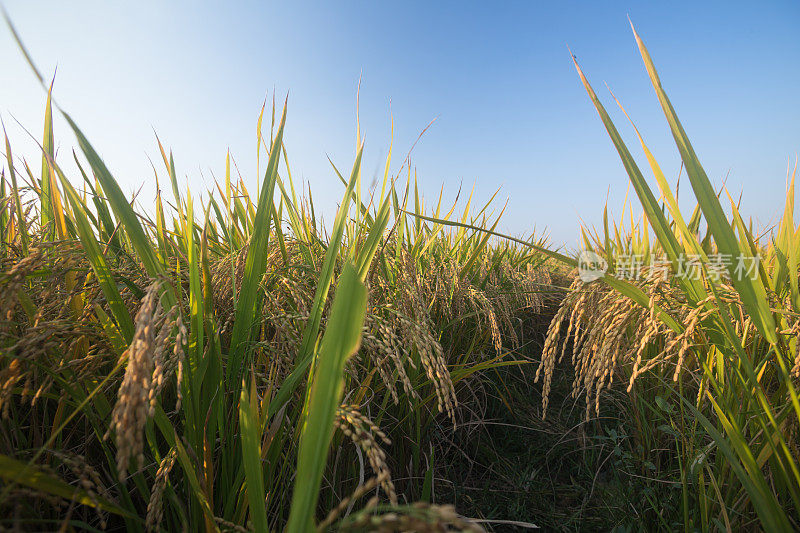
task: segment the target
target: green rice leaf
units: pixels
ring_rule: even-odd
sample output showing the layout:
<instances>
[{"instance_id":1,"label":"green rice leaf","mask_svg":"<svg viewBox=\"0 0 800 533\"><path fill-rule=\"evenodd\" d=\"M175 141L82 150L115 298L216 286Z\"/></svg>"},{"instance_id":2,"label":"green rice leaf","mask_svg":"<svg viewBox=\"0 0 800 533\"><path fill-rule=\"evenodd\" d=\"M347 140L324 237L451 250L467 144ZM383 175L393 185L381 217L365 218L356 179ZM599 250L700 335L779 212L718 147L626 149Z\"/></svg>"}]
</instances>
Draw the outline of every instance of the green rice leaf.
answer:
<instances>
[{"instance_id":1,"label":"green rice leaf","mask_svg":"<svg viewBox=\"0 0 800 533\"><path fill-rule=\"evenodd\" d=\"M0 477L8 482L17 483L42 492L53 495L85 505L129 518L140 519L137 516L96 494L90 495L84 490L68 484L62 480L31 465L23 463L5 455L0 455Z\"/></svg>"},{"instance_id":2,"label":"green rice leaf","mask_svg":"<svg viewBox=\"0 0 800 533\"><path fill-rule=\"evenodd\" d=\"M331 317L323 339L318 358L318 370L315 374L307 404L307 414L300 439L295 487L286 531L290 533L305 533L312 527L318 495L333 433L335 412L341 400L344 383L343 378L345 361L358 349L366 309L367 289L359 279L357 272L351 264L346 264L340 277L331 312Z\"/></svg>"},{"instance_id":3,"label":"green rice leaf","mask_svg":"<svg viewBox=\"0 0 800 533\"><path fill-rule=\"evenodd\" d=\"M265 173L253 225L253 233L250 239L243 278L235 315L234 327L231 339L229 361L226 369L228 389L235 390L241 380L242 368L249 366L249 343L253 333L252 329L256 319L260 292L259 288L266 269L270 228L273 217L272 211L274 206L273 197L280 155L279 147L282 140L286 116L286 105L284 105L281 121L273 145Z\"/></svg>"},{"instance_id":4,"label":"green rice leaf","mask_svg":"<svg viewBox=\"0 0 800 533\"><path fill-rule=\"evenodd\" d=\"M752 260L748 250L741 249L713 188L664 90L648 51L637 32L633 29L634 35L651 81L668 122L699 205L708 223L709 229L720 252L735 258L742 256L746 260ZM743 302L759 332L772 344L776 343L775 323L767 301L765 291L759 280L753 280L746 276L740 276L736 271L736 266L732 261L728 266L729 274Z\"/></svg>"},{"instance_id":5,"label":"green rice leaf","mask_svg":"<svg viewBox=\"0 0 800 533\"><path fill-rule=\"evenodd\" d=\"M261 446L262 430L259 415L258 398L256 394L256 385L254 377L251 373L251 382L249 386L243 383L239 404L239 422L242 435L242 457L247 483L247 492L250 514L255 531L267 531L266 496L264 487Z\"/></svg>"}]
</instances>

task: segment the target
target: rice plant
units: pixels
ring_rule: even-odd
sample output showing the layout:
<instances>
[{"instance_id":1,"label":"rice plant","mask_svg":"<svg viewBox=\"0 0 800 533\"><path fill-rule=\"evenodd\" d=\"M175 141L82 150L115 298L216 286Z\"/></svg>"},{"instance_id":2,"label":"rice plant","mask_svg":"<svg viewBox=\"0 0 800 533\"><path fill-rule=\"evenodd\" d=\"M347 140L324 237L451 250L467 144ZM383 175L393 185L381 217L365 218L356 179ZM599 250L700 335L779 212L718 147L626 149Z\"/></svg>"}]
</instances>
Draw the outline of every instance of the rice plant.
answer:
<instances>
[{"instance_id":1,"label":"rice plant","mask_svg":"<svg viewBox=\"0 0 800 533\"><path fill-rule=\"evenodd\" d=\"M543 384L542 416L546 418L551 383L557 365L569 352L575 372L572 396L585 398L585 421L600 413L604 390L611 393L615 380L623 385L627 398L617 402L617 413L633 435L642 477L681 486L680 517L670 516L663 505L649 494L631 495L631 507L653 511L639 522L658 529L792 531L800 526L800 452L800 404L797 391L800 368L797 343L798 275L797 257L800 231L794 224L795 166L790 165L783 216L773 232L758 233L741 215L738 203L725 188L715 192L663 87L646 46L634 28L635 40L676 144L697 203L689 218L683 214L665 175L634 125L634 130L658 185L660 197L656 198L631 153L576 60L572 58L580 78L619 155L643 211L640 221L624 217L610 225L606 205L602 233L583 227L581 238L585 250L602 260L603 271L582 277L585 257L573 258L506 235L505 239L553 258L573 270L573 281L549 327L535 379ZM458 221L439 222L464 229L481 229ZM437 221L433 216L417 215L424 220ZM730 215L723 209L723 192Z\"/></svg>"},{"instance_id":2,"label":"rice plant","mask_svg":"<svg viewBox=\"0 0 800 533\"><path fill-rule=\"evenodd\" d=\"M511 413L539 412L541 428L552 422L553 381L572 380L571 397L584 401L575 449L590 463L591 439L613 441L618 489L644 529L784 531L800 528L799 284L800 229L794 224L794 168L790 167L783 215L774 232L761 234L740 214L740 204L724 189L715 190L700 164L639 35L633 34L681 157L697 207L682 213L675 192L635 126L634 131L658 186L656 195L574 57L578 75L620 156L643 214L637 221L628 202L620 219L610 220L607 206L602 229L582 228L581 245L605 266L588 279L581 262L536 237L514 238L496 232L503 213L491 198L481 205L470 195L462 206L442 193L427 207L408 157L397 164L389 148L380 184L362 189L363 142L358 132L355 159L345 172L332 163L331 172L343 183L343 194L330 228L321 224L311 196L298 196L283 139L290 122L287 103L263 105L257 120L257 176L236 176L230 153L219 155L226 172L203 196L179 186L177 158L155 138L162 161L154 207L146 209L124 191L73 118L62 109L12 27L12 32L46 92L43 133L36 139L42 166L17 157L5 131L0 202L0 528L17 530L248 531L482 531L484 525L534 527L526 521L469 517L435 495L440 474L463 464L441 458L440 448L460 427L488 423L475 414L484 387ZM541 383L542 406L514 404L503 371L533 363L522 393L533 398L534 381ZM55 150L54 113L62 115L77 143L72 176ZM552 318L536 354L523 318L530 315ZM597 467L582 512L606 468L606 458ZM615 517L581 524L635 525ZM636 494L632 479L646 480L646 491ZM548 524L567 524L555 512Z\"/></svg>"},{"instance_id":3,"label":"rice plant","mask_svg":"<svg viewBox=\"0 0 800 533\"><path fill-rule=\"evenodd\" d=\"M798 379L798 230L793 220L795 167L790 169L784 212L775 232L760 237L740 214L739 205L724 188L715 192L663 88L647 48L634 29L637 45L681 156L697 205L689 217L682 213L663 172L636 129L636 134L658 185L659 199L655 196L620 135L576 61L577 71L624 165L644 213L638 225L632 219L626 232L624 218L610 230L607 220L601 234L583 231L585 248L603 256L610 269L600 280L588 284L576 279L550 327L537 375L544 382L544 410L555 361L564 356L568 338L576 374L573 392L586 398L586 418L599 414L603 391L619 380L629 395L627 411L637 439L660 477L675 476L682 485L682 528L786 531L797 529L800 510L800 473ZM649 243L649 231L656 237Z\"/></svg>"},{"instance_id":4,"label":"rice plant","mask_svg":"<svg viewBox=\"0 0 800 533\"><path fill-rule=\"evenodd\" d=\"M408 214L426 210L407 160L393 173L390 150L380 190L361 191L362 142L348 174L331 169L344 183L344 195L330 229L321 226L310 198L297 198L283 139L288 107L261 108L257 156L268 161L254 194L232 172L228 153L225 176L203 200L178 185L175 157L158 142L164 166L157 179L172 191L168 201L160 187L151 213L127 196L71 116L56 107L51 84L47 93L40 174L16 156L6 135L1 212L3 218L0 356L2 431L0 450L2 527L155 530L195 529L249 531L387 527L482 529L447 506L413 503L429 496L422 479L433 474L428 429L459 424L461 384L494 367L523 363L514 358L514 311L540 308L550 278L542 256L516 250L473 231L451 231ZM81 151L73 156L79 176L67 176L54 150L53 112L63 115ZM490 202L473 212L470 201L459 218L466 223L490 224ZM433 215L442 216L444 197L440 195ZM260 127L267 118L272 125L267 137Z\"/></svg>"}]
</instances>

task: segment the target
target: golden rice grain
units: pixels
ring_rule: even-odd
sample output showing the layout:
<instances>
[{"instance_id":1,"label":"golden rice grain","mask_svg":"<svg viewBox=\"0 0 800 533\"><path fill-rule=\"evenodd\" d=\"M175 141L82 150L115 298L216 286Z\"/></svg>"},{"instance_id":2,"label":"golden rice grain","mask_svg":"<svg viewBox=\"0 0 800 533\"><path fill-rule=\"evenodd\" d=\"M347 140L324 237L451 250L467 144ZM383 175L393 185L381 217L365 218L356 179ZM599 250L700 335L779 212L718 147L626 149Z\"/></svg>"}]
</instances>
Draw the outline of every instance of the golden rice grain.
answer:
<instances>
[{"instance_id":1,"label":"golden rice grain","mask_svg":"<svg viewBox=\"0 0 800 533\"><path fill-rule=\"evenodd\" d=\"M150 498L148 504L145 525L148 532L156 530L159 528L163 515L163 493L167 484L169 474L175 462L177 455L176 449L172 448L164 457L160 463L151 489Z\"/></svg>"}]
</instances>

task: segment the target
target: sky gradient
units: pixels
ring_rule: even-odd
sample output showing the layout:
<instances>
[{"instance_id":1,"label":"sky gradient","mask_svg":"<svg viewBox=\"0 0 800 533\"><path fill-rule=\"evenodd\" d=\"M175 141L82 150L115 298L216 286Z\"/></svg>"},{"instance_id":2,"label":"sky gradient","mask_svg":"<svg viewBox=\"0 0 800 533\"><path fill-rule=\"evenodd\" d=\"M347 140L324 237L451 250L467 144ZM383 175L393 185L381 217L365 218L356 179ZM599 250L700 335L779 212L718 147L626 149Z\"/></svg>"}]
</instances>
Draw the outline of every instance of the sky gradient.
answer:
<instances>
[{"instance_id":1,"label":"sky gradient","mask_svg":"<svg viewBox=\"0 0 800 533\"><path fill-rule=\"evenodd\" d=\"M518 236L547 228L553 243L576 246L580 220L598 225L607 194L611 210L618 212L628 187L626 174L574 70L566 46L572 49L644 171L647 167L631 128L604 86L606 82L636 122L671 182L675 181L680 163L627 22L629 15L651 52L663 83L712 182L744 194L743 211L762 226L772 223L784 197L787 163L800 151L800 2L509 2L496 6L488 2L357 2L319 3L143 1L134 4L8 0L3 3L39 69L49 77L58 65L54 97L82 128L127 193L142 187L143 205L153 197L154 179L148 156L161 168L154 131L174 153L178 175L198 194L224 173L225 151L229 147L248 186L255 190L256 117L265 96L289 99L285 139L294 181L309 183L317 207L329 222L343 191L326 158L349 171L355 151L356 91L361 75L360 118L366 142L363 172L367 184L381 171L389 141L390 116L394 117L395 170L423 128L437 119L412 152L412 165L430 204L442 186L451 201L461 185L484 201L500 186L499 205L510 199L500 229ZM0 27L0 111L16 153L38 165L35 145L14 119L40 138L45 96L5 26ZM59 162L68 162L74 141L64 121L54 123Z\"/></svg>"}]
</instances>

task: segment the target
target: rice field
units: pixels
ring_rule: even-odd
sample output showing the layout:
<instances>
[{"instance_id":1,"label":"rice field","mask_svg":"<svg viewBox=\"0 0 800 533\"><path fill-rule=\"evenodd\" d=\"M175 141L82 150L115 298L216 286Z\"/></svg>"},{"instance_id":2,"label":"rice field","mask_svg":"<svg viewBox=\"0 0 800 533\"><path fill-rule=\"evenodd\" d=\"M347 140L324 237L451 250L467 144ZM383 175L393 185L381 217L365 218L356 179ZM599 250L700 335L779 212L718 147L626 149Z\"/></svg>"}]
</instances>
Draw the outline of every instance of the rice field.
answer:
<instances>
[{"instance_id":1,"label":"rice field","mask_svg":"<svg viewBox=\"0 0 800 533\"><path fill-rule=\"evenodd\" d=\"M226 164L225 176L202 194L180 187L176 175L179 156L160 144L159 193L150 211L127 196L73 118L46 98L40 162L20 159L5 136L0 204L0 529L12 531L448 531L603 530L790 531L800 528L800 383L798 258L800 234L793 218L795 166L789 169L783 217L771 233L748 222L736 197L710 182L668 98L644 42L633 34L681 159L697 207L682 213L673 189L640 135L631 145L644 152L650 168L641 169L576 61L577 73L630 177L632 203L640 213L582 230L583 248L605 267L593 280L585 281L585 263L539 236L518 239L495 232L503 214L500 205L470 196L463 207L442 196L426 203L408 162L388 153L382 178L374 187L362 186L362 139L350 168L330 168L343 184L339 209L329 228L318 220L311 197L297 194L283 140L288 104L265 106L258 117L259 181L254 191ZM63 114L81 151L56 157L52 115ZM66 175L61 165L72 158L78 175Z\"/></svg>"}]
</instances>

